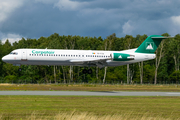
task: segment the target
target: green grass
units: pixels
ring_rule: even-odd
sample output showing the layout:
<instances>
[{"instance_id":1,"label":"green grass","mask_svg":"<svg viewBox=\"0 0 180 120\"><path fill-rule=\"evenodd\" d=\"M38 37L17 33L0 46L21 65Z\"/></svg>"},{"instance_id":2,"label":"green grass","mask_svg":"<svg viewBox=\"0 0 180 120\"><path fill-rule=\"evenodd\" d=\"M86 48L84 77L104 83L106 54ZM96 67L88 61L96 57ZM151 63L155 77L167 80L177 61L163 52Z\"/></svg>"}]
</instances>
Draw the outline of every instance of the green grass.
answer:
<instances>
[{"instance_id":1,"label":"green grass","mask_svg":"<svg viewBox=\"0 0 180 120\"><path fill-rule=\"evenodd\" d=\"M97 119L105 118L114 120L118 118L125 119L143 119L143 120L152 118L153 119L180 119L180 97L162 97L158 96L154 97L111 97L83 96L85 97L77 96L0 96L0 119L65 119L70 119L69 116L73 117L77 116L83 119L87 119L85 117Z\"/></svg>"},{"instance_id":2,"label":"green grass","mask_svg":"<svg viewBox=\"0 0 180 120\"><path fill-rule=\"evenodd\" d=\"M36 84L0 84L0 90L31 90L35 91L40 90L47 91L51 90L58 91L157 91L180 92L180 87L179 83L178 85L124 85L118 84L112 85L106 84L108 85L90 84L56 84Z\"/></svg>"}]
</instances>

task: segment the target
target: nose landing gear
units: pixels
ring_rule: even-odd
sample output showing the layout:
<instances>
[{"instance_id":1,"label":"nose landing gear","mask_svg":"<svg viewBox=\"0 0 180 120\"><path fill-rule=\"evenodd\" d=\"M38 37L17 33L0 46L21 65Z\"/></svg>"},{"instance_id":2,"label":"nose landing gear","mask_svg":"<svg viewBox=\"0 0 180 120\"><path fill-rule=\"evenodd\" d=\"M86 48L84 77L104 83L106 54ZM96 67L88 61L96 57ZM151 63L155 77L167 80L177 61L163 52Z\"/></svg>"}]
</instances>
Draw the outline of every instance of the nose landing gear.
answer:
<instances>
[{"instance_id":1,"label":"nose landing gear","mask_svg":"<svg viewBox=\"0 0 180 120\"><path fill-rule=\"evenodd\" d=\"M18 71L21 72L22 71L21 66L20 64L19 67Z\"/></svg>"},{"instance_id":2,"label":"nose landing gear","mask_svg":"<svg viewBox=\"0 0 180 120\"><path fill-rule=\"evenodd\" d=\"M19 69L20 73L22 70L20 67Z\"/></svg>"}]
</instances>

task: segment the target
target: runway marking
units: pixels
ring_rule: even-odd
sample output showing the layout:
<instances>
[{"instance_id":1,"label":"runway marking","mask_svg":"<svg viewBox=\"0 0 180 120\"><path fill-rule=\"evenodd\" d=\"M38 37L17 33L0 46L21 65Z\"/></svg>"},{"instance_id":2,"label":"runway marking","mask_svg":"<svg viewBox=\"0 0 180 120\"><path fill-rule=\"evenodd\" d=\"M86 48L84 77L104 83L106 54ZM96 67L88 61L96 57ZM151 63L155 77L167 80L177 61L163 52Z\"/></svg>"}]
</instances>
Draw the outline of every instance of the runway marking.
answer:
<instances>
[{"instance_id":1,"label":"runway marking","mask_svg":"<svg viewBox=\"0 0 180 120\"><path fill-rule=\"evenodd\" d=\"M79 96L180 96L180 92L125 92L121 91L117 92L112 91L104 92L106 91L102 92L96 92L80 91L0 91L0 95L50 95L67 96L74 96L72 95Z\"/></svg>"},{"instance_id":2,"label":"runway marking","mask_svg":"<svg viewBox=\"0 0 180 120\"><path fill-rule=\"evenodd\" d=\"M168 94L180 94L180 93L165 93Z\"/></svg>"}]
</instances>

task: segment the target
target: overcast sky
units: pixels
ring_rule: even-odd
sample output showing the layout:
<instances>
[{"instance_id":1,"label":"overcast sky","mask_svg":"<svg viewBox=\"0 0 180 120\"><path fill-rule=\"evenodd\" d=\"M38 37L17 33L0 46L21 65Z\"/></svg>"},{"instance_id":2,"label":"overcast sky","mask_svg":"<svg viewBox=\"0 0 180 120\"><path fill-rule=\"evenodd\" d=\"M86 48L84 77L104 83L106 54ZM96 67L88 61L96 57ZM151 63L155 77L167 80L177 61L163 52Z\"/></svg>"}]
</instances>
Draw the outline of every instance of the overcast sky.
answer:
<instances>
[{"instance_id":1,"label":"overcast sky","mask_svg":"<svg viewBox=\"0 0 180 120\"><path fill-rule=\"evenodd\" d=\"M150 35L155 34L160 35L167 32L172 36L180 33L180 0L0 0L0 40L4 41L8 39L12 42L20 40L22 37L29 38L39 38L42 36L47 37L54 33L58 33L60 35L78 35L82 36L99 37L105 38L113 33L116 33L117 37L123 37L127 34L135 36L138 34L142 35L145 34Z\"/></svg>"}]
</instances>

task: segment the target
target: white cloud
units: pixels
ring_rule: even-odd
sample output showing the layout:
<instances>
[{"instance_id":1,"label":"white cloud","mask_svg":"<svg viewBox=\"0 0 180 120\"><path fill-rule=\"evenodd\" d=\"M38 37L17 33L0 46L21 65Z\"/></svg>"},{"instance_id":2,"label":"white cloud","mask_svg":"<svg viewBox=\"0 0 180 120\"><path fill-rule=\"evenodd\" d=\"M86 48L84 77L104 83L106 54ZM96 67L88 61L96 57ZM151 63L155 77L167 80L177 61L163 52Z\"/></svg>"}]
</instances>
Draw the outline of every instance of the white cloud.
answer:
<instances>
[{"instance_id":1,"label":"white cloud","mask_svg":"<svg viewBox=\"0 0 180 120\"><path fill-rule=\"evenodd\" d=\"M23 1L24 0L0 0L0 23L6 20L8 17L15 9L20 7L21 5L22 7Z\"/></svg>"},{"instance_id":2,"label":"white cloud","mask_svg":"<svg viewBox=\"0 0 180 120\"><path fill-rule=\"evenodd\" d=\"M1 32L0 33L0 38L2 41L2 43L5 43L7 39L8 39L10 43L14 43L16 40L18 43L19 39L20 41L21 39L23 37L18 34L14 34L8 33L10 34L5 34Z\"/></svg>"},{"instance_id":3,"label":"white cloud","mask_svg":"<svg viewBox=\"0 0 180 120\"><path fill-rule=\"evenodd\" d=\"M55 4L59 1L57 0L35 0L35 2L40 2L46 4Z\"/></svg>"},{"instance_id":4,"label":"white cloud","mask_svg":"<svg viewBox=\"0 0 180 120\"><path fill-rule=\"evenodd\" d=\"M105 37L115 32L119 38L127 34L130 34L134 36L138 34L145 34L149 35L154 34L162 34L166 32L170 33L172 35L180 33L180 17L178 12L180 9L179 7L180 1L157 0L153 1L147 0L128 0L124 1L116 0L111 1L107 0L0 0L0 32L6 34L4 38L0 36L1 41L12 35L8 34L12 32L14 36L12 41L14 41L21 36L25 36L29 38L38 38L42 36L48 36L56 32L62 35L69 35L94 36L98 37L99 36Z\"/></svg>"},{"instance_id":5,"label":"white cloud","mask_svg":"<svg viewBox=\"0 0 180 120\"><path fill-rule=\"evenodd\" d=\"M176 36L175 35L180 33L180 16L172 16L171 18L170 16L169 22L170 20L169 25L170 26L168 30L169 31L168 34L169 32L172 36Z\"/></svg>"},{"instance_id":6,"label":"white cloud","mask_svg":"<svg viewBox=\"0 0 180 120\"><path fill-rule=\"evenodd\" d=\"M76 10L81 8L88 4L87 2L80 2L76 1L64 0L59 0L59 2L53 6L60 8L58 9L63 10Z\"/></svg>"},{"instance_id":7,"label":"white cloud","mask_svg":"<svg viewBox=\"0 0 180 120\"><path fill-rule=\"evenodd\" d=\"M176 25L180 25L180 16L172 16L171 19L175 26Z\"/></svg>"},{"instance_id":8,"label":"white cloud","mask_svg":"<svg viewBox=\"0 0 180 120\"><path fill-rule=\"evenodd\" d=\"M133 28L133 27L134 26L130 25L131 21L129 21L125 23L122 28L123 28L123 33L126 34L132 34Z\"/></svg>"}]
</instances>

